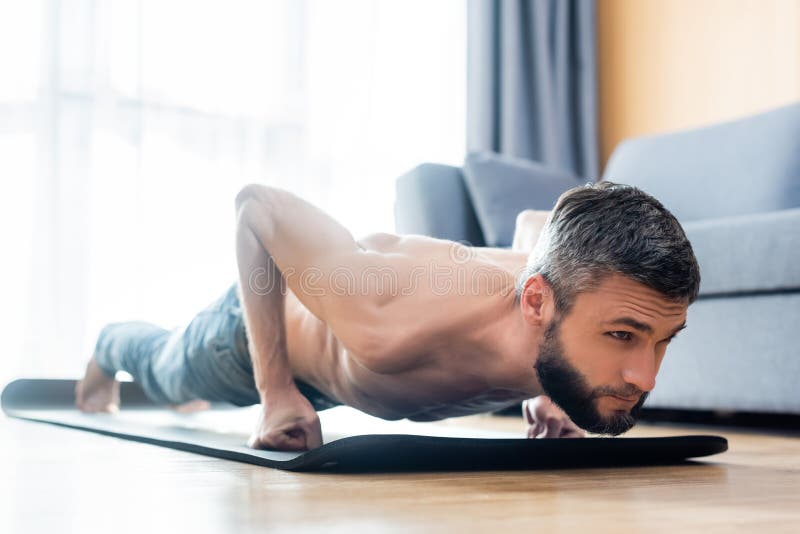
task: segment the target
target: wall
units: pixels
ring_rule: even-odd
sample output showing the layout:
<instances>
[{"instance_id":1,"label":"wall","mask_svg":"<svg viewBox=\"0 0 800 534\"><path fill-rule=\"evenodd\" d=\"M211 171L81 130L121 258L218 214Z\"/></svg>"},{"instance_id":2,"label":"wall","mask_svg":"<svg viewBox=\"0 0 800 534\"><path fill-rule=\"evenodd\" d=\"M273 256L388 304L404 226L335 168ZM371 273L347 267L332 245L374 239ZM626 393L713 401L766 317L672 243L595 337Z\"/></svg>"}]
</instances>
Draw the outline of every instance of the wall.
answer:
<instances>
[{"instance_id":1,"label":"wall","mask_svg":"<svg viewBox=\"0 0 800 534\"><path fill-rule=\"evenodd\" d=\"M800 0L598 0L601 162L605 162L619 141L631 136L674 130L717 122L761 111L800 99Z\"/></svg>"}]
</instances>

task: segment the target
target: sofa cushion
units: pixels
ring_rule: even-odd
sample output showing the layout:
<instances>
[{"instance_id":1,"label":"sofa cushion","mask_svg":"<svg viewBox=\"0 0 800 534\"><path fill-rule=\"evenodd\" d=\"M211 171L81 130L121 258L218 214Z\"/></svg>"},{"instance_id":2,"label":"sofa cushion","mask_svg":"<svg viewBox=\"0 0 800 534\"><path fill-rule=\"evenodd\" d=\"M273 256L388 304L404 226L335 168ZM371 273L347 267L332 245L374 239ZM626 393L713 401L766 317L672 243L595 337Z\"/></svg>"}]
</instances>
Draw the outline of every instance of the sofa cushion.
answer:
<instances>
[{"instance_id":1,"label":"sofa cushion","mask_svg":"<svg viewBox=\"0 0 800 534\"><path fill-rule=\"evenodd\" d=\"M666 134L640 137L624 141L615 150L605 169L603 179L637 186L656 197L683 222L727 216L774 211L800 207L800 103L737 120L705 127Z\"/></svg>"},{"instance_id":2,"label":"sofa cushion","mask_svg":"<svg viewBox=\"0 0 800 534\"><path fill-rule=\"evenodd\" d=\"M482 228L486 244L492 247L506 247L512 244L517 213L526 209L551 210L560 194L569 189L581 184L580 180L570 173L525 160L491 153L471 153L466 157L463 169L464 178L478 218Z\"/></svg>"},{"instance_id":3,"label":"sofa cushion","mask_svg":"<svg viewBox=\"0 0 800 534\"><path fill-rule=\"evenodd\" d=\"M712 219L684 223L683 227L692 245L701 270L700 296L800 289L800 208L766 213Z\"/></svg>"},{"instance_id":4,"label":"sofa cushion","mask_svg":"<svg viewBox=\"0 0 800 534\"><path fill-rule=\"evenodd\" d=\"M396 232L402 234L419 234L468 243L474 246L484 246L483 236L464 182L460 168L446 165L426 163L418 166L397 179L394 209Z\"/></svg>"}]
</instances>

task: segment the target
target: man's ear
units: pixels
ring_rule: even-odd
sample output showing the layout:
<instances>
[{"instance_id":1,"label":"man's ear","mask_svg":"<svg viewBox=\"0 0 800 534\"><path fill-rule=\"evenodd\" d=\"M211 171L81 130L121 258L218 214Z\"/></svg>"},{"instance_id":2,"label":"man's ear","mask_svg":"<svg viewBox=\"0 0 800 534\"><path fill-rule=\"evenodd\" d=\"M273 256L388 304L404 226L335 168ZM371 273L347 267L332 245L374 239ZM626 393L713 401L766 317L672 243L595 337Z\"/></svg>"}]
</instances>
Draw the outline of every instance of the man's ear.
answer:
<instances>
[{"instance_id":1,"label":"man's ear","mask_svg":"<svg viewBox=\"0 0 800 534\"><path fill-rule=\"evenodd\" d=\"M533 325L541 326L547 324L552 320L554 313L554 295L551 287L541 274L537 274L527 279L522 289L520 299L520 309L526 321Z\"/></svg>"}]
</instances>

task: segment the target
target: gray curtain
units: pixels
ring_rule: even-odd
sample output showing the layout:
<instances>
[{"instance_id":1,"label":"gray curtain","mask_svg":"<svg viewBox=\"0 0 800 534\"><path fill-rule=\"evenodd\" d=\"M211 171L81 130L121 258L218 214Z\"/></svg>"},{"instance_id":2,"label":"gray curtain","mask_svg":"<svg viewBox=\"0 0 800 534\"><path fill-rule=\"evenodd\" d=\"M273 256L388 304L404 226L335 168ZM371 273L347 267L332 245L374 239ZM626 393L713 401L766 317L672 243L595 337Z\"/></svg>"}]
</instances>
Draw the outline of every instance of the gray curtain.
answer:
<instances>
[{"instance_id":1,"label":"gray curtain","mask_svg":"<svg viewBox=\"0 0 800 534\"><path fill-rule=\"evenodd\" d=\"M468 0L467 143L468 150L492 151L536 161L570 171L587 180L598 180L597 80L595 0Z\"/></svg>"}]
</instances>

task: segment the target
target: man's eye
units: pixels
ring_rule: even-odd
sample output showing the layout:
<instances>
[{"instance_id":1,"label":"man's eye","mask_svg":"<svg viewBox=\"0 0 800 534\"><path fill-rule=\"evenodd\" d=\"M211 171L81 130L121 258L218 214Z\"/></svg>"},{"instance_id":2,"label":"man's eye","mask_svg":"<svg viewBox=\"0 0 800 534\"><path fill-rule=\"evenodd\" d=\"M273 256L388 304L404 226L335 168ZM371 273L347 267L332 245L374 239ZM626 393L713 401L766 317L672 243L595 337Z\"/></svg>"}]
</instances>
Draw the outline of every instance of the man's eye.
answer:
<instances>
[{"instance_id":1,"label":"man's eye","mask_svg":"<svg viewBox=\"0 0 800 534\"><path fill-rule=\"evenodd\" d=\"M624 331L612 331L614 332L610 332L607 334L616 339L624 341L629 341L632 339L632 335L630 332Z\"/></svg>"}]
</instances>

